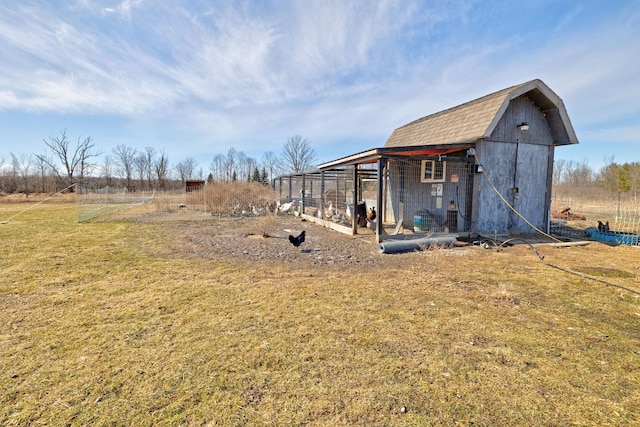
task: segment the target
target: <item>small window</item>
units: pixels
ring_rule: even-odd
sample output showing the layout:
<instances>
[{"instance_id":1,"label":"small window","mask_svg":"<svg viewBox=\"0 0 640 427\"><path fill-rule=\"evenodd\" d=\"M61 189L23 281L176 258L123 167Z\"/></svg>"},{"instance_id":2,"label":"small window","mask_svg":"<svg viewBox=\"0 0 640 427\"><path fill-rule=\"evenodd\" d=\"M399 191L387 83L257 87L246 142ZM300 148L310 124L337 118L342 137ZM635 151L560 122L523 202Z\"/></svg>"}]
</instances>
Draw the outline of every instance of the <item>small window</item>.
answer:
<instances>
[{"instance_id":1,"label":"small window","mask_svg":"<svg viewBox=\"0 0 640 427\"><path fill-rule=\"evenodd\" d=\"M421 166L421 182L444 182L446 174L446 162L442 161L430 160L423 160Z\"/></svg>"}]
</instances>

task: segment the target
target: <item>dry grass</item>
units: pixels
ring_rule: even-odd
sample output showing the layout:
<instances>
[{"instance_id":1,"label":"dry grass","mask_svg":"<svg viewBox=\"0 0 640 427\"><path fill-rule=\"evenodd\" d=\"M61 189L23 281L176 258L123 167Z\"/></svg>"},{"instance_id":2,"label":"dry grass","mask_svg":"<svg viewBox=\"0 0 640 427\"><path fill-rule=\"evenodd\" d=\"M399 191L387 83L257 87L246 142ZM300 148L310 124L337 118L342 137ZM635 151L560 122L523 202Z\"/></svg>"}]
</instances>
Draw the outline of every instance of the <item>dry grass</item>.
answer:
<instances>
[{"instance_id":1,"label":"dry grass","mask_svg":"<svg viewBox=\"0 0 640 427\"><path fill-rule=\"evenodd\" d=\"M275 203L277 197L275 193L271 188L256 182L249 182L235 181L231 182L213 183L205 187L205 196L209 211L214 215L223 214L239 215L243 210L250 210L253 208L265 208L268 203Z\"/></svg>"},{"instance_id":2,"label":"dry grass","mask_svg":"<svg viewBox=\"0 0 640 427\"><path fill-rule=\"evenodd\" d=\"M563 249L538 247L548 263L583 274L597 267L611 281L631 289L627 291L546 266L524 244L497 252L480 248L435 249L407 258L403 268L385 270L291 269L245 263L230 264L185 258L171 251L171 223L100 222L77 224L75 205L43 205L0 225L2 280L0 287L0 425L225 425L475 425L479 426L636 425L640 424L640 302L638 296L638 248L593 245ZM0 219L9 218L23 206L0 204Z\"/></svg>"},{"instance_id":3,"label":"dry grass","mask_svg":"<svg viewBox=\"0 0 640 427\"><path fill-rule=\"evenodd\" d=\"M272 213L268 212L263 216L256 217L254 221L255 225L256 233L257 234L263 237L271 237L274 233L276 229L277 223L277 213Z\"/></svg>"}]
</instances>

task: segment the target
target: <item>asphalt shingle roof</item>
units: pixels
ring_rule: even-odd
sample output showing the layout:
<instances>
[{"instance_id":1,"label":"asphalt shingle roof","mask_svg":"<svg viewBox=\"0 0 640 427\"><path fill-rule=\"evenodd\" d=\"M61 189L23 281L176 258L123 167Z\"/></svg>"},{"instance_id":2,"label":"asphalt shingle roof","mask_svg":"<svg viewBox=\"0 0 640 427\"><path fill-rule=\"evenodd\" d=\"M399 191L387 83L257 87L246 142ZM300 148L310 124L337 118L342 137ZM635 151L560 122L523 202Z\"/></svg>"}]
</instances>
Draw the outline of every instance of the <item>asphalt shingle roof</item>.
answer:
<instances>
[{"instance_id":1,"label":"asphalt shingle roof","mask_svg":"<svg viewBox=\"0 0 640 427\"><path fill-rule=\"evenodd\" d=\"M564 129L562 133L566 135L566 143L577 143L577 139L560 98L540 80L533 80L504 89L446 110L441 111L416 120L398 128L394 131L385 144L385 148L416 146L443 145L471 142L489 137L511 100L526 93L533 93L535 100L547 110L558 110Z\"/></svg>"}]
</instances>

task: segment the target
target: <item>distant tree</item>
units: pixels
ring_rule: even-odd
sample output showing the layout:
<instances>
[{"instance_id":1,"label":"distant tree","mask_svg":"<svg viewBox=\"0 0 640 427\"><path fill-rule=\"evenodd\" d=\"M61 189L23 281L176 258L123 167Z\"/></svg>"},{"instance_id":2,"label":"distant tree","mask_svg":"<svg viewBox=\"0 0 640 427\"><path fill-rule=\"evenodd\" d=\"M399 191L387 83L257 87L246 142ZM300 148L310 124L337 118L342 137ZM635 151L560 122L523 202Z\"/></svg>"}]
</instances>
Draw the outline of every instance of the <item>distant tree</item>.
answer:
<instances>
[{"instance_id":1,"label":"distant tree","mask_svg":"<svg viewBox=\"0 0 640 427\"><path fill-rule=\"evenodd\" d=\"M580 161L582 162L568 161L566 164L566 181L570 184L575 187L585 187L589 185L593 182L593 171L586 160Z\"/></svg>"},{"instance_id":2,"label":"distant tree","mask_svg":"<svg viewBox=\"0 0 640 427\"><path fill-rule=\"evenodd\" d=\"M620 186L619 179L619 170L620 166L614 162L614 157L605 157L605 164L600 170L596 179L598 186L606 190L612 194L617 193Z\"/></svg>"},{"instance_id":3,"label":"distant tree","mask_svg":"<svg viewBox=\"0 0 640 427\"><path fill-rule=\"evenodd\" d=\"M183 186L184 184L185 186L186 180L193 179L194 173L197 166L197 162L193 158L189 157L183 161L178 163L175 168L179 178Z\"/></svg>"},{"instance_id":4,"label":"distant tree","mask_svg":"<svg viewBox=\"0 0 640 427\"><path fill-rule=\"evenodd\" d=\"M112 186L113 164L113 159L110 154L106 154L103 159L102 168L102 175L104 176L105 180L105 184L108 186Z\"/></svg>"},{"instance_id":5,"label":"distant tree","mask_svg":"<svg viewBox=\"0 0 640 427\"><path fill-rule=\"evenodd\" d=\"M125 186L129 191L133 190L133 180L134 164L137 154L137 150L128 146L120 144L113 149L113 153L120 172L120 177L124 180Z\"/></svg>"},{"instance_id":6,"label":"distant tree","mask_svg":"<svg viewBox=\"0 0 640 427\"><path fill-rule=\"evenodd\" d=\"M154 169L159 188L164 189L166 185L166 182L169 177L169 162L168 157L165 151L166 150L162 150L154 163Z\"/></svg>"},{"instance_id":7,"label":"distant tree","mask_svg":"<svg viewBox=\"0 0 640 427\"><path fill-rule=\"evenodd\" d=\"M210 172L208 176L207 177L207 181L206 179L207 184L211 184L214 180L212 172L211 174Z\"/></svg>"},{"instance_id":8,"label":"distant tree","mask_svg":"<svg viewBox=\"0 0 640 427\"><path fill-rule=\"evenodd\" d=\"M232 173L231 181L235 182L236 180L237 182L237 174L235 170Z\"/></svg>"},{"instance_id":9,"label":"distant tree","mask_svg":"<svg viewBox=\"0 0 640 427\"><path fill-rule=\"evenodd\" d=\"M146 188L152 188L154 165L156 156L156 152L154 148L147 146L144 151L140 153L142 170L144 170L144 174L146 181Z\"/></svg>"},{"instance_id":10,"label":"distant tree","mask_svg":"<svg viewBox=\"0 0 640 427\"><path fill-rule=\"evenodd\" d=\"M40 162L45 162L53 170L58 178L66 187L70 187L70 191L74 191L74 188L70 186L76 183L76 180L82 181L89 173L90 169L94 166L89 159L99 156L101 153L95 151L95 145L91 137L87 137L82 141L79 137L74 149L70 146L70 142L67 137L66 130L61 131L59 136L51 136L47 140L43 140L46 146L51 150L53 157L43 156L38 156ZM58 162L53 161L54 157Z\"/></svg>"},{"instance_id":11,"label":"distant tree","mask_svg":"<svg viewBox=\"0 0 640 427\"><path fill-rule=\"evenodd\" d=\"M48 165L53 162L50 158L45 161L47 154L42 154L44 155L38 156L39 155L34 156L34 160L39 180L40 188L40 193L47 193L47 188L46 184L49 176L50 168Z\"/></svg>"},{"instance_id":12,"label":"distant tree","mask_svg":"<svg viewBox=\"0 0 640 427\"><path fill-rule=\"evenodd\" d=\"M22 153L18 155L10 153L12 159L12 163L14 172L14 176L21 181L25 195L28 199L30 193L29 188L29 171L32 166L33 156L29 154Z\"/></svg>"},{"instance_id":13,"label":"distant tree","mask_svg":"<svg viewBox=\"0 0 640 427\"><path fill-rule=\"evenodd\" d=\"M235 166L236 162L237 152L234 148L230 148L227 153L224 166L225 170L225 179L234 181L237 180L237 173L234 180L233 176L231 176L235 174Z\"/></svg>"},{"instance_id":14,"label":"distant tree","mask_svg":"<svg viewBox=\"0 0 640 427\"><path fill-rule=\"evenodd\" d=\"M557 186L561 184L563 180L564 167L565 167L566 160L560 159L555 161L553 171L553 185L557 187Z\"/></svg>"},{"instance_id":15,"label":"distant tree","mask_svg":"<svg viewBox=\"0 0 640 427\"><path fill-rule=\"evenodd\" d=\"M214 180L220 181L224 181L227 179L225 173L225 166L226 158L222 153L215 155L210 164L210 170L212 174Z\"/></svg>"},{"instance_id":16,"label":"distant tree","mask_svg":"<svg viewBox=\"0 0 640 427\"><path fill-rule=\"evenodd\" d=\"M5 174L5 170L4 165L6 160L4 156L0 156L0 190L6 190L5 182L4 178Z\"/></svg>"},{"instance_id":17,"label":"distant tree","mask_svg":"<svg viewBox=\"0 0 640 427\"><path fill-rule=\"evenodd\" d=\"M283 165L287 171L295 173L301 172L313 168L313 164L316 159L316 152L311 146L308 140L299 135L294 135L286 141L283 147L281 156Z\"/></svg>"},{"instance_id":18,"label":"distant tree","mask_svg":"<svg viewBox=\"0 0 640 427\"><path fill-rule=\"evenodd\" d=\"M630 182L629 180L630 187L630 191L633 196L635 201L640 193L640 162L634 162L630 164Z\"/></svg>"},{"instance_id":19,"label":"distant tree","mask_svg":"<svg viewBox=\"0 0 640 427\"><path fill-rule=\"evenodd\" d=\"M264 168L263 166L260 180L263 185L268 185L269 183L269 177L268 175L265 166Z\"/></svg>"},{"instance_id":20,"label":"distant tree","mask_svg":"<svg viewBox=\"0 0 640 427\"><path fill-rule=\"evenodd\" d=\"M260 172L257 166L255 166L254 169L252 177L252 181L257 182L261 182L261 177Z\"/></svg>"},{"instance_id":21,"label":"distant tree","mask_svg":"<svg viewBox=\"0 0 640 427\"><path fill-rule=\"evenodd\" d=\"M269 172L268 179L270 181L272 180L277 167L280 162L280 160L275 153L271 151L267 151L263 156L262 162L265 167Z\"/></svg>"}]
</instances>

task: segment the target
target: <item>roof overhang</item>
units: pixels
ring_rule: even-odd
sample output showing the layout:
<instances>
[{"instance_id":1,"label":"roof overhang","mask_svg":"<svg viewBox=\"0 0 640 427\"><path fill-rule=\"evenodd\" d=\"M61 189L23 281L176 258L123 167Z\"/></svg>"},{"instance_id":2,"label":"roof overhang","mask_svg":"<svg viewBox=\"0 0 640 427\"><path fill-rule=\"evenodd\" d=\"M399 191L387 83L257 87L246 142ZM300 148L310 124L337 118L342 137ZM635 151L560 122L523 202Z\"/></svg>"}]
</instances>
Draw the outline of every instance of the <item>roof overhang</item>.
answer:
<instances>
[{"instance_id":1,"label":"roof overhang","mask_svg":"<svg viewBox=\"0 0 640 427\"><path fill-rule=\"evenodd\" d=\"M463 142L465 143L431 146L415 146L391 148L376 148L347 156L328 162L318 165L319 170L326 170L353 165L375 163L379 158L400 157L425 157L436 156L464 150L473 147L476 141Z\"/></svg>"},{"instance_id":2,"label":"roof overhang","mask_svg":"<svg viewBox=\"0 0 640 427\"><path fill-rule=\"evenodd\" d=\"M483 135L484 138L489 138L501 119L512 100L524 95L537 105L547 118L551 132L555 141L555 145L562 145L577 144L578 140L563 102L559 96L548 87L545 83L538 79L536 79L516 87L508 94L500 108Z\"/></svg>"}]
</instances>

